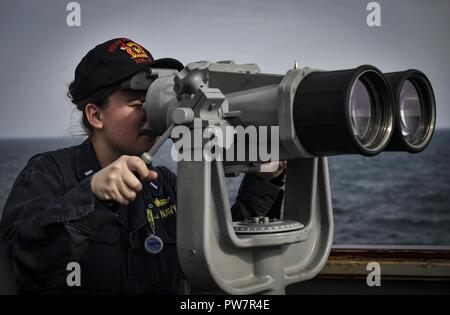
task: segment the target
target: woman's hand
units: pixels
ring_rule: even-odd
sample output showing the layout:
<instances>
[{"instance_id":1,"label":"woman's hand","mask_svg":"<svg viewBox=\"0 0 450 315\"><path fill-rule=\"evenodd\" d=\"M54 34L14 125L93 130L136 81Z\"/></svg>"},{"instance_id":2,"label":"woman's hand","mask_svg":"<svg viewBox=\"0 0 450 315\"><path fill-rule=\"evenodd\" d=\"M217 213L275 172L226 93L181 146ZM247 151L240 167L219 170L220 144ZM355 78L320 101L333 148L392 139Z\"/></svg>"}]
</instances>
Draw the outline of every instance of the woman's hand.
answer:
<instances>
[{"instance_id":1,"label":"woman's hand","mask_svg":"<svg viewBox=\"0 0 450 315\"><path fill-rule=\"evenodd\" d=\"M142 181L147 180L155 180L158 176L156 172L148 169L144 161L138 157L134 156L129 156L123 155L114 162L101 170L94 175L91 181L91 189L97 198L104 201L113 200L123 205L127 205L136 198L138 192L140 192L143 188L141 181L136 176L133 172L137 173Z\"/></svg>"},{"instance_id":2,"label":"woman's hand","mask_svg":"<svg viewBox=\"0 0 450 315\"><path fill-rule=\"evenodd\" d=\"M267 180L270 180L275 178L281 175L286 168L287 166L287 162L285 159L284 161L274 162L263 164L262 171L263 172L253 173ZM270 171L264 171L264 168L266 168Z\"/></svg>"}]
</instances>

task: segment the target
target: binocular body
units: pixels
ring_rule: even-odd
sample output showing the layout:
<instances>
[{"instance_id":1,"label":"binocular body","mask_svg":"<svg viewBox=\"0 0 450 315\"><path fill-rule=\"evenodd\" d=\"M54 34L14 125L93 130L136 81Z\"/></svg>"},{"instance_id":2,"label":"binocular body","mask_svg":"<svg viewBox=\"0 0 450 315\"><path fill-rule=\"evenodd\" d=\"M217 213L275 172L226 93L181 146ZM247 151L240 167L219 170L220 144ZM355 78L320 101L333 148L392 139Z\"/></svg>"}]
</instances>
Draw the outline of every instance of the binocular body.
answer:
<instances>
[{"instance_id":1,"label":"binocular body","mask_svg":"<svg viewBox=\"0 0 450 315\"><path fill-rule=\"evenodd\" d=\"M427 77L418 70L409 70L401 72L385 73L370 65L364 65L353 69L333 71L324 71L307 68L289 70L285 75L260 73L259 67L253 64L241 65L230 61L221 63L200 62L188 64L180 73L170 70L152 69L154 80L149 81L145 108L148 119L147 130L157 135L163 134L173 122L173 114L182 119L187 115L191 118L182 123L189 126L194 118L212 122L222 120L223 125L246 128L251 127L268 127L267 143L271 141L271 133L277 128L279 144L279 160L286 160L302 157L328 156L342 154L360 154L372 156L384 151L406 151L414 153L422 151L429 142L434 131L436 111L433 90ZM265 145L264 141L258 138L247 141L247 145ZM202 97L209 97L208 108L197 106Z\"/></svg>"}]
</instances>

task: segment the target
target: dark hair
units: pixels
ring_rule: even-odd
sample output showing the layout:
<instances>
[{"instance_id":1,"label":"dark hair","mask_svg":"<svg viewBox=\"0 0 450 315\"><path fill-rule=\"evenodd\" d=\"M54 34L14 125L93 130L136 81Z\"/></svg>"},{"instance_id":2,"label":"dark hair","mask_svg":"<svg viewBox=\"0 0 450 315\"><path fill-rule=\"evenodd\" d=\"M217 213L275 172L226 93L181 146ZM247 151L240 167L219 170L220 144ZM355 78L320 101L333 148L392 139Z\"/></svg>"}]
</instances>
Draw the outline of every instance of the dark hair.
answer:
<instances>
[{"instance_id":1,"label":"dark hair","mask_svg":"<svg viewBox=\"0 0 450 315\"><path fill-rule=\"evenodd\" d=\"M120 89L120 82L102 88L93 93L90 97L80 101L78 101L73 98L73 94L75 86L75 82L73 80L69 85L67 95L70 98L72 103L82 112L81 126L90 137L92 135L93 129L88 120L86 114L85 110L85 106L89 103L93 103L100 108L104 107L108 104L109 98L113 93Z\"/></svg>"}]
</instances>

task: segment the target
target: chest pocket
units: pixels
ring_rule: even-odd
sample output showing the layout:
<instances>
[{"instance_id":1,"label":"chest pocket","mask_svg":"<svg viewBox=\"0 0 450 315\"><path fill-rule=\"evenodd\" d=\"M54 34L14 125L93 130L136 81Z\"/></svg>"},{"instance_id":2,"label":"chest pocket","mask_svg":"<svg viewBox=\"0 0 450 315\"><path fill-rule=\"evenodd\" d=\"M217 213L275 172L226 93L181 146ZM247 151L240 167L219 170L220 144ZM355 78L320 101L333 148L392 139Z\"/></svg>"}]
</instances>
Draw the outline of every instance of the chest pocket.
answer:
<instances>
[{"instance_id":1,"label":"chest pocket","mask_svg":"<svg viewBox=\"0 0 450 315\"><path fill-rule=\"evenodd\" d=\"M110 294L114 294L119 291L121 280L122 261L120 247L120 232L116 224L110 223L95 229L91 234L89 238L89 244L80 262L82 270L81 279L84 292L92 293Z\"/></svg>"},{"instance_id":2,"label":"chest pocket","mask_svg":"<svg viewBox=\"0 0 450 315\"><path fill-rule=\"evenodd\" d=\"M108 224L94 230L89 237L90 241L101 243L112 244L117 244L119 239L120 233L118 228L113 224Z\"/></svg>"}]
</instances>

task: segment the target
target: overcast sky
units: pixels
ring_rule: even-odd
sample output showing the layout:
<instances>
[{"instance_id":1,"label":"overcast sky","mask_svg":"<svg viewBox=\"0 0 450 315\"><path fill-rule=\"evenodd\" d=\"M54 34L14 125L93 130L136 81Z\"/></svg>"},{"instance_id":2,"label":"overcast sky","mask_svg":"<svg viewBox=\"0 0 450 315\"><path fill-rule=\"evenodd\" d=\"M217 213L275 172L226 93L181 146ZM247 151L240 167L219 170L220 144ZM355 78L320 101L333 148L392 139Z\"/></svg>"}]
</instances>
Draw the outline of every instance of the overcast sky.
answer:
<instances>
[{"instance_id":1,"label":"overcast sky","mask_svg":"<svg viewBox=\"0 0 450 315\"><path fill-rule=\"evenodd\" d=\"M301 66L332 70L355 67L362 64L371 64L386 72L414 68L424 71L430 79L435 91L438 109L437 127L450 127L450 34L450 0L400 0L378 1L381 5L381 27L368 27L366 23L368 1L355 0L337 1L312 0L308 1L204 0L166 1L120 0L81 0L81 27L68 27L66 5L71 1L57 0L24 1L20 0L0 0L0 31L2 42L0 46L0 100L0 137L55 137L68 136L78 132L78 114L66 96L67 85L73 78L75 67L86 52L97 44L115 37L128 37L147 47L155 58L174 57L185 63L200 60L234 60L239 63L257 63L263 72L284 74L297 60Z\"/></svg>"}]
</instances>

